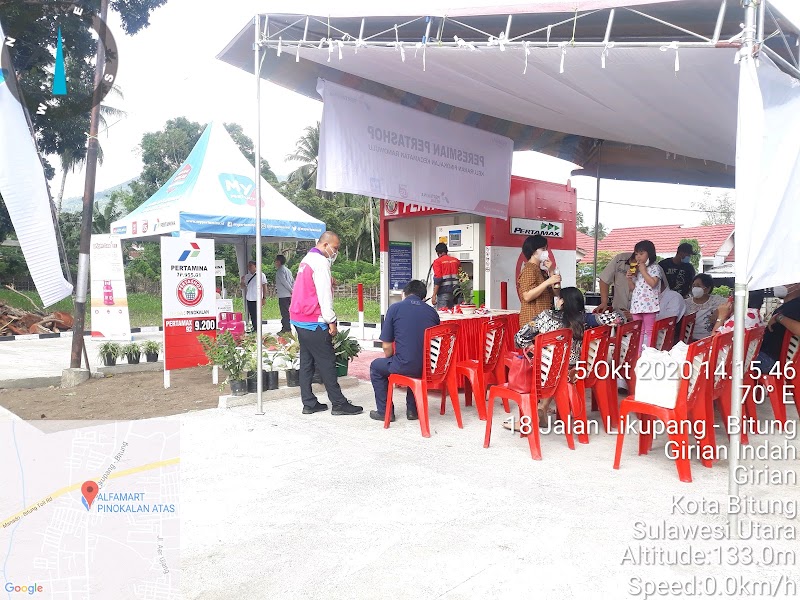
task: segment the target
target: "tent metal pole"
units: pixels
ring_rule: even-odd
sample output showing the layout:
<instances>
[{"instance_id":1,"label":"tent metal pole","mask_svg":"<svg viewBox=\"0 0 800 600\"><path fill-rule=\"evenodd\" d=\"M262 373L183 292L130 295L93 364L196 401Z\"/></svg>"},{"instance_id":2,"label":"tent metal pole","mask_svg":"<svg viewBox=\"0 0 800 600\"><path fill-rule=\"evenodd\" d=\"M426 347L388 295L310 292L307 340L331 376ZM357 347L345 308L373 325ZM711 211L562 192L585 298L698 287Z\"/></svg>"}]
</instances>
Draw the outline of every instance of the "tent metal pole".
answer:
<instances>
[{"instance_id":1,"label":"tent metal pole","mask_svg":"<svg viewBox=\"0 0 800 600\"><path fill-rule=\"evenodd\" d=\"M731 408L730 421L724 425L728 428L730 443L730 454L728 458L729 471L728 492L729 497L739 497L739 484L736 476L739 464L741 444L742 407L741 402L744 365L744 332L748 298L748 287L745 269L736 268L734 307L734 332L732 365ZM756 3L752 0L744 0L745 14L743 34L743 51L747 55L742 61L743 66L747 60L752 60L756 33ZM728 522L732 539L738 539L738 512L728 511ZM744 256L737 259L747 261L748 257ZM737 203L741 201L737 196ZM737 426L731 427L731 423Z\"/></svg>"},{"instance_id":2,"label":"tent metal pole","mask_svg":"<svg viewBox=\"0 0 800 600\"><path fill-rule=\"evenodd\" d=\"M593 270L592 289L593 293L597 293L597 287L598 243L599 221L600 184L601 180L601 153L603 140L597 140L597 159L596 182L596 207L595 216L594 239L594 251Z\"/></svg>"},{"instance_id":3,"label":"tent metal pole","mask_svg":"<svg viewBox=\"0 0 800 600\"><path fill-rule=\"evenodd\" d=\"M263 415L263 379L262 375L263 347L262 299L263 289L260 279L262 272L261 209L261 177L260 173L261 147L260 133L261 129L261 80L260 76L261 66L260 26L261 16L256 14L255 21L254 68L256 83L256 130L254 144L255 148L255 189L256 199L255 234L256 254L255 258L258 281L258 292L256 296L256 310L257 318L256 322L257 350L256 362L257 376L257 415Z\"/></svg>"}]
</instances>

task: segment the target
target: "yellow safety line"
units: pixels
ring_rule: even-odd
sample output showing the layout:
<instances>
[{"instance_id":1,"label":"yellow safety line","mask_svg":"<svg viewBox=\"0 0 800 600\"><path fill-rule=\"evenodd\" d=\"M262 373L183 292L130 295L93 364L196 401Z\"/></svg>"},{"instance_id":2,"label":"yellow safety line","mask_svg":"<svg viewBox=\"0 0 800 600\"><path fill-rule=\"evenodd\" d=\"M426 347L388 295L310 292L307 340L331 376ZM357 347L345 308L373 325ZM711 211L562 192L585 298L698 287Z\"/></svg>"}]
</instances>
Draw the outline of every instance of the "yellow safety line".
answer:
<instances>
[{"instance_id":1,"label":"yellow safety line","mask_svg":"<svg viewBox=\"0 0 800 600\"><path fill-rule=\"evenodd\" d=\"M5 528L16 519L24 514L24 512L39 505L44 500L48 498L52 501L54 499L81 488L84 483L78 483L60 489L50 494L45 498L15 514L0 523L0 529ZM128 469L123 471L116 472L108 476L108 479L113 479L153 469L179 464L180 458L174 458Z\"/></svg>"}]
</instances>

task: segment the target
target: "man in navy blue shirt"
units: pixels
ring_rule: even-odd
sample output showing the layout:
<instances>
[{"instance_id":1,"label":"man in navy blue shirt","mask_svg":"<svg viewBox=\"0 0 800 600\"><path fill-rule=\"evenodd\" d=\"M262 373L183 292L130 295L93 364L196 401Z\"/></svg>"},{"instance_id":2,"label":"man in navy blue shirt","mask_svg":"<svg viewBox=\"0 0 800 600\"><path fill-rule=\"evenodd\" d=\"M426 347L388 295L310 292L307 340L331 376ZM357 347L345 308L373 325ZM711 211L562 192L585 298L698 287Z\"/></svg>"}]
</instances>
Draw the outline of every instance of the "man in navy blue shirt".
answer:
<instances>
[{"instance_id":1,"label":"man in navy blue shirt","mask_svg":"<svg viewBox=\"0 0 800 600\"><path fill-rule=\"evenodd\" d=\"M390 306L385 317L380 336L386 358L375 359L371 364L370 369L371 380L374 390L377 410L370 411L370 418L380 421L384 421L388 389L389 374L398 374L414 377L421 377L423 369L423 360L427 355L427 350L423 348L425 329L441 324L440 319L435 309L423 302L427 292L426 286L422 281L412 280L403 288L404 300ZM418 418L413 394L407 390L407 418L414 421ZM390 419L394 421L394 413Z\"/></svg>"}]
</instances>

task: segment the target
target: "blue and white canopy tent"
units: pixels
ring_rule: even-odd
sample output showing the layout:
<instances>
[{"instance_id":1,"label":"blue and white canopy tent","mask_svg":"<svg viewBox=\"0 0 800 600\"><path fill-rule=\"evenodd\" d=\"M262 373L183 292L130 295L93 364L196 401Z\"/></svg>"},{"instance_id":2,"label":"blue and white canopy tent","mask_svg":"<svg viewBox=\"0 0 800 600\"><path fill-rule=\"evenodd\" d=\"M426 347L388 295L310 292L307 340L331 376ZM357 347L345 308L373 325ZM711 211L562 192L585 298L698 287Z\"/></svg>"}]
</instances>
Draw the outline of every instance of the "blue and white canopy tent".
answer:
<instances>
[{"instance_id":1,"label":"blue and white canopy tent","mask_svg":"<svg viewBox=\"0 0 800 600\"><path fill-rule=\"evenodd\" d=\"M456 0L444 9L418 2L419 13L408 4L372 3L315 14L298 14L296 2L289 11L258 15L219 53L220 60L313 98L320 78L451 120L511 137L517 150L535 150L569 160L583 169L575 173L633 180L736 187L737 246L734 363L742 364L747 290L800 281L800 267L784 257L796 238L791 224L800 221L800 60L796 53L800 31L764 0L550 0L479 7L471 0ZM739 432L731 434L730 495L739 495L734 473L738 463ZM732 417L740 417L742 369L733 369Z\"/></svg>"},{"instance_id":2,"label":"blue and white canopy tent","mask_svg":"<svg viewBox=\"0 0 800 600\"><path fill-rule=\"evenodd\" d=\"M124 239L153 240L162 235L178 235L182 232L192 232L198 237L213 238L223 243L230 243L236 246L240 272L244 272L248 241L256 232L256 186L254 180L254 168L243 155L224 127L217 123L210 123L183 164L155 194L130 214L112 223L110 232ZM317 240L325 229L325 224L302 211L261 178L262 211L266 216L261 217L261 235L272 241L303 240Z\"/></svg>"}]
</instances>

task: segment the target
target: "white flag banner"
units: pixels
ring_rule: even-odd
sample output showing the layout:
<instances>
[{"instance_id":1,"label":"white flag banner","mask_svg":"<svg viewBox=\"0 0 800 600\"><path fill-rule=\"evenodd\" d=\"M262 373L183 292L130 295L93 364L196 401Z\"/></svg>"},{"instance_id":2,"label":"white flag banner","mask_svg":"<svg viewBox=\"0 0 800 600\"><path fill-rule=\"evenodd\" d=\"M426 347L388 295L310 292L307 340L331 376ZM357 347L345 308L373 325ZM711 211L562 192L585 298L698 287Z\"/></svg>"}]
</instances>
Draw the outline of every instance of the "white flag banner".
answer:
<instances>
[{"instance_id":1,"label":"white flag banner","mask_svg":"<svg viewBox=\"0 0 800 600\"><path fill-rule=\"evenodd\" d=\"M319 147L317 186L322 191L345 192L407 202L449 210L503 218L507 216L510 187L513 142L509 138L457 123L319 79L317 89L324 101Z\"/></svg>"},{"instance_id":2,"label":"white flag banner","mask_svg":"<svg viewBox=\"0 0 800 600\"><path fill-rule=\"evenodd\" d=\"M65 280L61 266L46 180L38 154L21 105L14 96L8 86L16 84L13 73L0 74L0 191L9 213L18 240L33 280L44 306L49 306L70 295L73 286ZM7 52L4 34L0 26L0 51Z\"/></svg>"}]
</instances>

